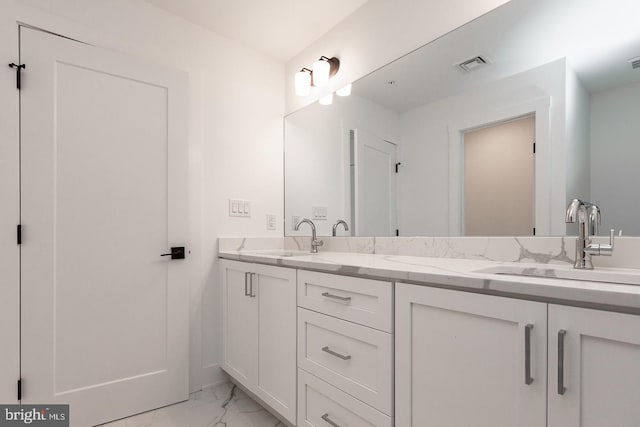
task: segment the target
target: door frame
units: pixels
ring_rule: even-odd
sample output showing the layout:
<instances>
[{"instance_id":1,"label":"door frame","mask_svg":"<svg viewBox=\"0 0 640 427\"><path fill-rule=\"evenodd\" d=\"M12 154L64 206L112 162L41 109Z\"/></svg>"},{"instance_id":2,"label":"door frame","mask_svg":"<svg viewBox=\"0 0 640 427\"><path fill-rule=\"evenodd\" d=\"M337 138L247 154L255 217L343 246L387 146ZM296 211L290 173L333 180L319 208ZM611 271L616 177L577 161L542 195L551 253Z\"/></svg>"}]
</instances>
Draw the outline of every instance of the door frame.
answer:
<instances>
[{"instance_id":1,"label":"door frame","mask_svg":"<svg viewBox=\"0 0 640 427\"><path fill-rule=\"evenodd\" d=\"M17 243L17 226L20 222L20 178L19 161L20 157L19 134L19 92L16 87L16 71L6 66L9 62L19 63L18 40L18 26L16 21L13 1L1 8L9 12L0 14L0 35L5 42L0 47L1 56L6 62L3 67L4 72L0 74L0 97L3 101L0 107L0 127L3 132L0 148L0 216L3 220L0 229L0 276L2 280L0 286L0 322L3 326L0 330L0 359L2 363L0 370L0 402L11 404L17 403L17 382L20 377L20 247Z\"/></svg>"},{"instance_id":2,"label":"door frame","mask_svg":"<svg viewBox=\"0 0 640 427\"><path fill-rule=\"evenodd\" d=\"M536 230L536 235L549 235L551 228L551 217L550 213L551 201L551 184L550 173L551 169L550 152L550 121L551 97L542 97L528 102L499 109L478 112L459 121L447 125L449 146L449 223L448 236L463 236L464 228L463 206L464 200L463 194L464 148L464 133L471 130L489 126L533 114L535 118L535 136L536 150L534 162L534 208L533 225Z\"/></svg>"}]
</instances>

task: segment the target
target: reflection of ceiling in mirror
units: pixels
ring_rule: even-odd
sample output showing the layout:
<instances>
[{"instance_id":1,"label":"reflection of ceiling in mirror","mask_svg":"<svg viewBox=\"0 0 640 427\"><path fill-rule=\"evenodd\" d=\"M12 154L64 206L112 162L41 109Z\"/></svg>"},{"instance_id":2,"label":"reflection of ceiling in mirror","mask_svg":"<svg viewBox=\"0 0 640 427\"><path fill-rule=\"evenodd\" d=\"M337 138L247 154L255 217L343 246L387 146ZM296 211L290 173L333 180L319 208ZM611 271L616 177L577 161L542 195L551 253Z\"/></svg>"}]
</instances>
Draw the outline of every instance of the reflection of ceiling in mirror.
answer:
<instances>
[{"instance_id":1,"label":"reflection of ceiling in mirror","mask_svg":"<svg viewBox=\"0 0 640 427\"><path fill-rule=\"evenodd\" d=\"M513 0L418 50L384 67L356 82L353 87L353 93L400 112L495 81L564 57L590 92L596 92L604 89L640 81L640 69L634 71L627 60L640 56L640 32L637 27L637 18L640 14L640 0L587 1L583 0ZM479 54L489 60L490 65L465 73L454 66Z\"/></svg>"}]
</instances>

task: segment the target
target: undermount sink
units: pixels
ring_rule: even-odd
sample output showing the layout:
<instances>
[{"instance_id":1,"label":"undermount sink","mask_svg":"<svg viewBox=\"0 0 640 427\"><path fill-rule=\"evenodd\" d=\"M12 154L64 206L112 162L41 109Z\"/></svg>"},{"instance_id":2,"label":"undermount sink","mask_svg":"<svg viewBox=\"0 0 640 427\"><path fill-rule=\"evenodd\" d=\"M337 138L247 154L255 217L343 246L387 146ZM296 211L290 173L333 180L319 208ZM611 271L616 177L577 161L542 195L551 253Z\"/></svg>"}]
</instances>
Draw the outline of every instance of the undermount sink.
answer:
<instances>
[{"instance_id":1,"label":"undermount sink","mask_svg":"<svg viewBox=\"0 0 640 427\"><path fill-rule=\"evenodd\" d=\"M309 252L302 251L286 250L260 250L255 252L263 255L279 257L291 257L300 256L313 255Z\"/></svg>"},{"instance_id":2,"label":"undermount sink","mask_svg":"<svg viewBox=\"0 0 640 427\"><path fill-rule=\"evenodd\" d=\"M573 280L621 284L640 285L640 273L619 271L602 269L589 270L585 270L565 268L521 266L495 266L474 271L477 273L539 278Z\"/></svg>"}]
</instances>

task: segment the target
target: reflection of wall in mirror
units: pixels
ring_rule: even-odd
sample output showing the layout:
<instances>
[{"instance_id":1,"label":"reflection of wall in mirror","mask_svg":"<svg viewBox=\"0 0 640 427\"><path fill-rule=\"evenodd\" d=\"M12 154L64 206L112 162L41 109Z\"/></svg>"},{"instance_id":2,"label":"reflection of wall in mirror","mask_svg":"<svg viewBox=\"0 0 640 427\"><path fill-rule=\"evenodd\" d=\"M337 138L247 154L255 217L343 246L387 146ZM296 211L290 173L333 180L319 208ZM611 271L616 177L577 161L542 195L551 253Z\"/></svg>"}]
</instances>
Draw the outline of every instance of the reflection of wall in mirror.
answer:
<instances>
[{"instance_id":1,"label":"reflection of wall in mirror","mask_svg":"<svg viewBox=\"0 0 640 427\"><path fill-rule=\"evenodd\" d=\"M601 234L606 235L609 228L622 229L625 235L640 235L640 193L638 189L640 178L640 82L591 94L591 200L602 209L602 221Z\"/></svg>"},{"instance_id":2,"label":"reflection of wall in mirror","mask_svg":"<svg viewBox=\"0 0 640 427\"><path fill-rule=\"evenodd\" d=\"M399 212L399 227L402 235L449 235L449 201L448 170L449 140L447 126L463 117L471 117L489 109L501 111L507 106L521 104L544 96L552 99L549 135L550 143L551 170L546 171L551 178L551 211L559 214L551 217L550 234L563 235L565 231L563 214L566 200L565 149L565 119L567 98L566 89L567 66L564 60L559 60L484 86L478 89L418 107L402 114L400 122L401 133L400 140L402 152L403 171L398 178L400 207Z\"/></svg>"},{"instance_id":3,"label":"reflection of wall in mirror","mask_svg":"<svg viewBox=\"0 0 640 427\"><path fill-rule=\"evenodd\" d=\"M327 220L314 220L319 236L330 236L333 224L340 218L350 223L351 214L349 133L350 129L365 129L385 139L396 140L398 133L398 114L358 96L352 95L346 98L335 97L333 105L323 106L316 103L300 110L285 119L285 234L289 236L308 236L309 230L292 231L292 217L306 217L313 220L312 207L317 206L327 207ZM340 227L338 235L351 235L353 228L349 223L351 232L345 232Z\"/></svg>"}]
</instances>

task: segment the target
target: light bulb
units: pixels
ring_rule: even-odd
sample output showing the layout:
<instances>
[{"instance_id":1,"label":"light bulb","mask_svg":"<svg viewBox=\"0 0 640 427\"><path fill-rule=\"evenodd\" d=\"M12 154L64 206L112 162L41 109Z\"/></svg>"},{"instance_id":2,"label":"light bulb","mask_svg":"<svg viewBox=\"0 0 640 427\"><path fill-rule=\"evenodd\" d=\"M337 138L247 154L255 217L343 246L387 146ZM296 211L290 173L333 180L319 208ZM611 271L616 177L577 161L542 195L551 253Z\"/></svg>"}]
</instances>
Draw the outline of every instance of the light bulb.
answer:
<instances>
[{"instance_id":1,"label":"light bulb","mask_svg":"<svg viewBox=\"0 0 640 427\"><path fill-rule=\"evenodd\" d=\"M327 95L326 96L319 99L319 103L322 105L331 105L333 101L333 93L331 93Z\"/></svg>"},{"instance_id":2,"label":"light bulb","mask_svg":"<svg viewBox=\"0 0 640 427\"><path fill-rule=\"evenodd\" d=\"M351 90L352 86L350 83L342 88L336 91L336 94L339 96L348 96L351 94Z\"/></svg>"},{"instance_id":3,"label":"light bulb","mask_svg":"<svg viewBox=\"0 0 640 427\"><path fill-rule=\"evenodd\" d=\"M313 82L314 86L319 87L323 87L327 86L329 81L330 75L330 62L321 59L313 63Z\"/></svg>"},{"instance_id":4,"label":"light bulb","mask_svg":"<svg viewBox=\"0 0 640 427\"><path fill-rule=\"evenodd\" d=\"M311 73L307 71L302 70L295 74L295 87L296 95L301 96L307 96L310 94L311 84Z\"/></svg>"}]
</instances>

